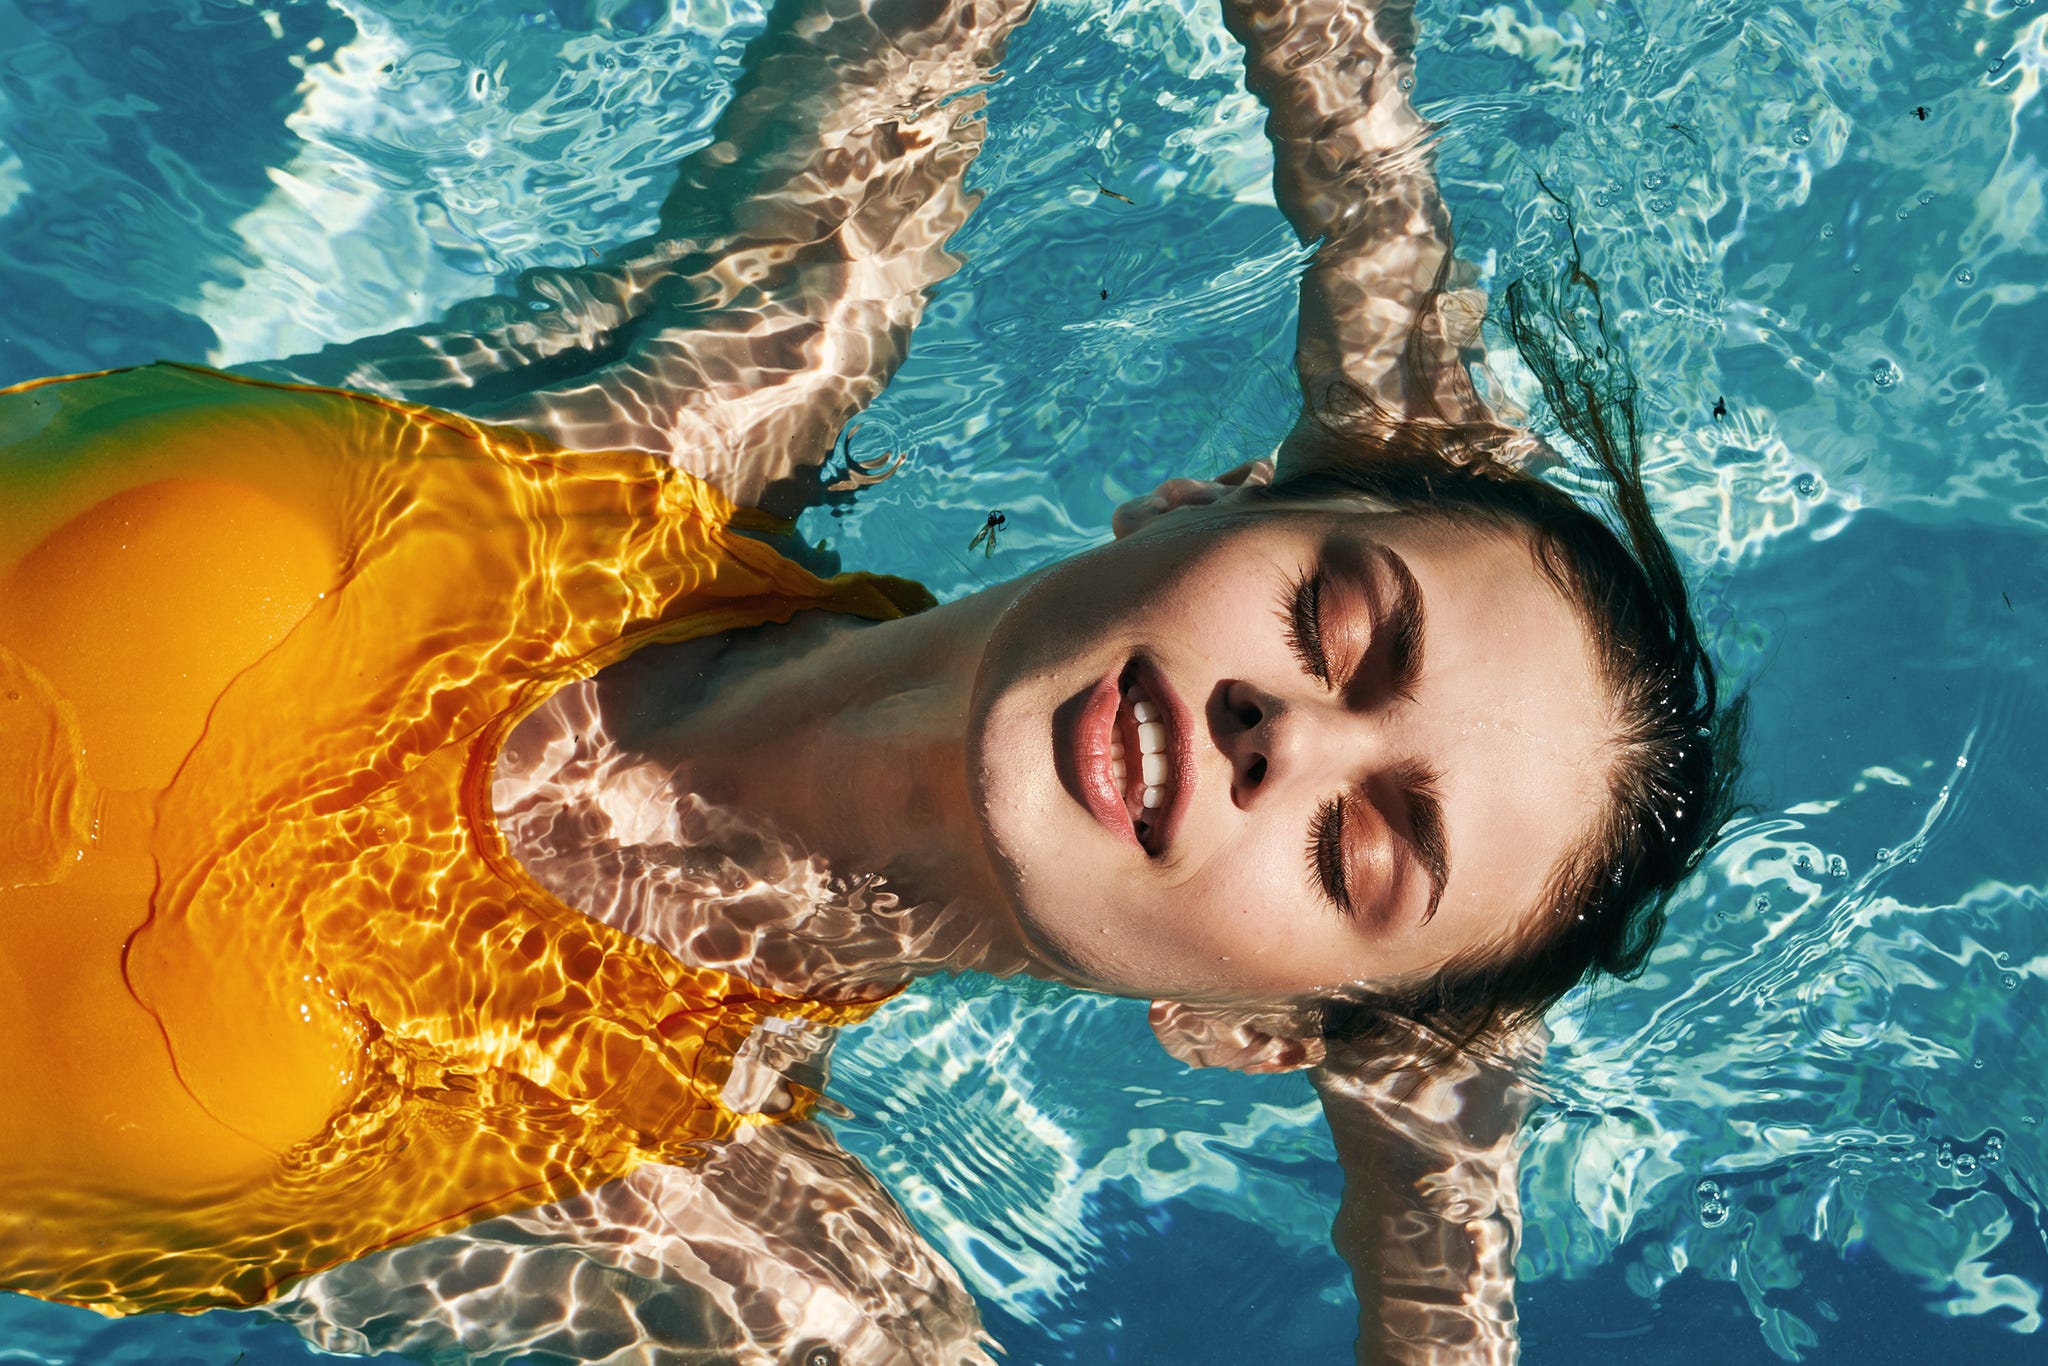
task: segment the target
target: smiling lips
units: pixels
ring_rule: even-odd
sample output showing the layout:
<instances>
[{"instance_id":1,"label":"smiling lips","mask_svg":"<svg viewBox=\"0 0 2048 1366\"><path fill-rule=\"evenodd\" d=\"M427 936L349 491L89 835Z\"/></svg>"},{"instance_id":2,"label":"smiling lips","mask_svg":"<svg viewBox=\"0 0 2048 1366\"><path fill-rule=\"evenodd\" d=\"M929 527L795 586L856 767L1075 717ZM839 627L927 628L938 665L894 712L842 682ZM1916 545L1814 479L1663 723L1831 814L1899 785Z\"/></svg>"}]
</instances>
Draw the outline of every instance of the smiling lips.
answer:
<instances>
[{"instance_id":1,"label":"smiling lips","mask_svg":"<svg viewBox=\"0 0 2048 1366\"><path fill-rule=\"evenodd\" d=\"M1079 727L1077 765L1084 804L1106 828L1156 856L1169 846L1193 785L1191 726L1187 711L1156 667L1139 658L1118 675L1106 676L1089 694Z\"/></svg>"}]
</instances>

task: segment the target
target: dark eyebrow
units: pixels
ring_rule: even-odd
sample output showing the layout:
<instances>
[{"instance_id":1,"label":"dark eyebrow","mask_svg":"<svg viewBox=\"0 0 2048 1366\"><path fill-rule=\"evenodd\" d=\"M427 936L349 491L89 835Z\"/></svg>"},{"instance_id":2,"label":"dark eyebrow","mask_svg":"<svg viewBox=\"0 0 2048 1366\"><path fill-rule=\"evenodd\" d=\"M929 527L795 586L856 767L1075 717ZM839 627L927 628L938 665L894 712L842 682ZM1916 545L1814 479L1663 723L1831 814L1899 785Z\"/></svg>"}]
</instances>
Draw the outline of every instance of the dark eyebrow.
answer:
<instances>
[{"instance_id":1,"label":"dark eyebrow","mask_svg":"<svg viewBox=\"0 0 2048 1366\"><path fill-rule=\"evenodd\" d=\"M1410 837L1430 882L1431 892L1428 907L1420 923L1426 924L1438 911L1450 873L1449 853L1436 773L1421 764L1402 765L1396 776L1408 818Z\"/></svg>"},{"instance_id":2,"label":"dark eyebrow","mask_svg":"<svg viewBox=\"0 0 2048 1366\"><path fill-rule=\"evenodd\" d=\"M1426 924L1437 912L1450 877L1450 859L1437 773L1422 764L1408 764L1397 775L1409 825L1410 837L1431 885L1431 897L1421 923ZM1392 581L1393 593L1387 624L1391 637L1388 649L1390 675L1395 693L1413 701L1423 669L1426 619L1421 589L1406 561L1396 552L1382 545L1382 561Z\"/></svg>"},{"instance_id":3,"label":"dark eyebrow","mask_svg":"<svg viewBox=\"0 0 2048 1366\"><path fill-rule=\"evenodd\" d=\"M1391 635L1388 654L1393 690L1411 701L1422 672L1426 619L1420 587L1404 559L1391 549L1380 547L1382 562L1392 580L1393 596L1387 622Z\"/></svg>"}]
</instances>

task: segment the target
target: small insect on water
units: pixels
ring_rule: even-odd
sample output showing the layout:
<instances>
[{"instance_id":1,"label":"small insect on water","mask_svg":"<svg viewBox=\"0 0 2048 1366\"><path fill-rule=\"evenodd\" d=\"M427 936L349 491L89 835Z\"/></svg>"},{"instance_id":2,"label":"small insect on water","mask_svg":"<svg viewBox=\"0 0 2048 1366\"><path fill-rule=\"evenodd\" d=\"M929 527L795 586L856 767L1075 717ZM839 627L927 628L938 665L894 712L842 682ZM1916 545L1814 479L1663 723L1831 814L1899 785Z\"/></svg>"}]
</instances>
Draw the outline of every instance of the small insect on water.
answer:
<instances>
[{"instance_id":1,"label":"small insect on water","mask_svg":"<svg viewBox=\"0 0 2048 1366\"><path fill-rule=\"evenodd\" d=\"M983 547L985 558L992 558L997 548L997 533L1006 523L1006 516L1001 510L989 512L982 526L967 546L970 551L978 547Z\"/></svg>"}]
</instances>

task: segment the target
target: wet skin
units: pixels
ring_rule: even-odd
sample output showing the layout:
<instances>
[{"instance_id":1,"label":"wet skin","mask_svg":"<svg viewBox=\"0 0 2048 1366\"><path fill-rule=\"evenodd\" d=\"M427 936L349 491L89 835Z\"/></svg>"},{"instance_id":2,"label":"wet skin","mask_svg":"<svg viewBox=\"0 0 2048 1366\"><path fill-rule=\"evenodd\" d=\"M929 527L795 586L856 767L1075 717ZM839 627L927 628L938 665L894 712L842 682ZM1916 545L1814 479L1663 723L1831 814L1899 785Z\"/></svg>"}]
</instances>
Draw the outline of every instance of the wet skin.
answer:
<instances>
[{"instance_id":1,"label":"wet skin","mask_svg":"<svg viewBox=\"0 0 2048 1366\"><path fill-rule=\"evenodd\" d=\"M1093 990L1173 1000L1269 1004L1352 982L1390 984L1507 940L1533 915L1557 864L1585 836L1602 803L1610 726L1586 631L1517 532L1330 505L1253 509L1231 499L1215 507L1179 508L1132 535L1044 571L1000 612L980 661L967 725L971 802L1005 893L1042 969ZM1172 723L1167 758L1181 776L1144 845L1088 803L1089 701L1144 671Z\"/></svg>"}]
</instances>

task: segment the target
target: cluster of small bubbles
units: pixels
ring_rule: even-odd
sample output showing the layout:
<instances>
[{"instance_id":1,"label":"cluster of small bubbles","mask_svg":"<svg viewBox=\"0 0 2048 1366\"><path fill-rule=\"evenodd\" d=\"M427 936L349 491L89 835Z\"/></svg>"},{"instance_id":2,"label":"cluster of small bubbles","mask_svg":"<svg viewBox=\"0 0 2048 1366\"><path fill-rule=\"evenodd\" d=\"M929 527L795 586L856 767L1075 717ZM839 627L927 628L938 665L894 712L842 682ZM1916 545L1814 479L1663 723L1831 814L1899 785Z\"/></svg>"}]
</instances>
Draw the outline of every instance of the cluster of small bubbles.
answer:
<instances>
[{"instance_id":1,"label":"cluster of small bubbles","mask_svg":"<svg viewBox=\"0 0 2048 1366\"><path fill-rule=\"evenodd\" d=\"M1818 476L1811 472L1803 472L1794 479L1794 490L1800 497L1811 498L1815 497L1821 492L1822 484Z\"/></svg>"},{"instance_id":2,"label":"cluster of small bubbles","mask_svg":"<svg viewBox=\"0 0 2048 1366\"><path fill-rule=\"evenodd\" d=\"M1974 282L1974 270L1968 266L1961 266L1955 271L1954 276L1956 283L1963 285L1968 285Z\"/></svg>"},{"instance_id":3,"label":"cluster of small bubbles","mask_svg":"<svg viewBox=\"0 0 2048 1366\"><path fill-rule=\"evenodd\" d=\"M1789 134L1789 139L1793 146L1803 147L1809 145L1812 140L1812 132L1808 125L1802 123L1793 126Z\"/></svg>"},{"instance_id":4,"label":"cluster of small bubbles","mask_svg":"<svg viewBox=\"0 0 2048 1366\"><path fill-rule=\"evenodd\" d=\"M1943 1140L1934 1158L1937 1167L1947 1170L1952 1168L1955 1162L1953 1147L1951 1141Z\"/></svg>"},{"instance_id":5,"label":"cluster of small bubbles","mask_svg":"<svg viewBox=\"0 0 2048 1366\"><path fill-rule=\"evenodd\" d=\"M1726 1193L1716 1180L1704 1177L1696 1184L1695 1191L1699 1221L1704 1228L1716 1228L1725 1223L1731 1211L1731 1206Z\"/></svg>"},{"instance_id":6,"label":"cluster of small bubbles","mask_svg":"<svg viewBox=\"0 0 2048 1366\"><path fill-rule=\"evenodd\" d=\"M1667 196L1659 195L1653 197L1647 201L1646 206L1652 213L1662 214L1670 212L1675 202Z\"/></svg>"},{"instance_id":7,"label":"cluster of small bubbles","mask_svg":"<svg viewBox=\"0 0 2048 1366\"><path fill-rule=\"evenodd\" d=\"M2000 1164L2003 1158L2004 1142L2003 1135L1995 1131L1986 1136L1983 1143L1983 1161L1986 1166L1994 1166Z\"/></svg>"},{"instance_id":8,"label":"cluster of small bubbles","mask_svg":"<svg viewBox=\"0 0 2048 1366\"><path fill-rule=\"evenodd\" d=\"M1827 871L1830 876L1837 877L1847 876L1848 866L1844 857L1840 855L1834 855L1829 858L1827 865Z\"/></svg>"}]
</instances>

